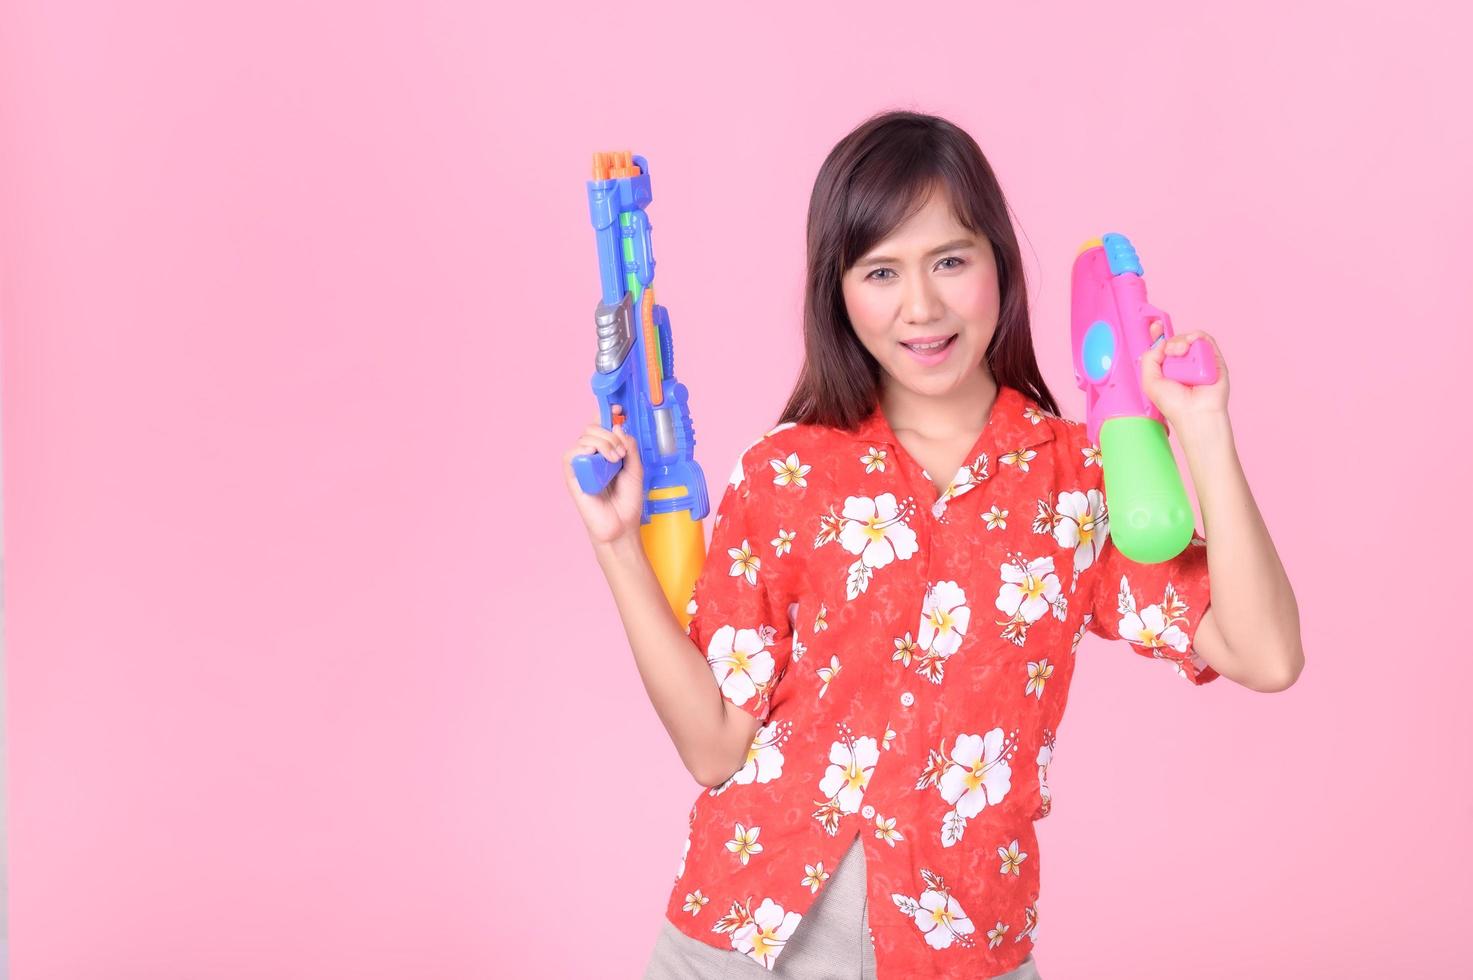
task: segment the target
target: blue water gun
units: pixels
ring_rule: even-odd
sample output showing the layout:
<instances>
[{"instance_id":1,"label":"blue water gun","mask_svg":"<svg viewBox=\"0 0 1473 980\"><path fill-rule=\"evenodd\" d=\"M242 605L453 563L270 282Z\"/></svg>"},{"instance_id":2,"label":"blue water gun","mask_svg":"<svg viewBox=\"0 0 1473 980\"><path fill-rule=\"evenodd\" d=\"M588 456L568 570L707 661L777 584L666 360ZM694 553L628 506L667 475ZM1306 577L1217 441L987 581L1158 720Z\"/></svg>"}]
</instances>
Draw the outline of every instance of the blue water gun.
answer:
<instances>
[{"instance_id":1,"label":"blue water gun","mask_svg":"<svg viewBox=\"0 0 1473 980\"><path fill-rule=\"evenodd\" d=\"M689 622L685 607L705 559L703 521L710 507L704 474L693 456L695 441L686 386L675 378L670 319L666 308L655 303L655 263L647 207L652 199L650 172L646 158L621 151L593 154L593 178L587 182L587 196L597 244L601 293L595 312L597 350L591 384L605 429L620 424L635 437L644 468L644 501L641 522L642 544L665 594L683 627ZM572 469L584 493L600 493L622 468L623 462L589 452L572 458Z\"/></svg>"}]
</instances>

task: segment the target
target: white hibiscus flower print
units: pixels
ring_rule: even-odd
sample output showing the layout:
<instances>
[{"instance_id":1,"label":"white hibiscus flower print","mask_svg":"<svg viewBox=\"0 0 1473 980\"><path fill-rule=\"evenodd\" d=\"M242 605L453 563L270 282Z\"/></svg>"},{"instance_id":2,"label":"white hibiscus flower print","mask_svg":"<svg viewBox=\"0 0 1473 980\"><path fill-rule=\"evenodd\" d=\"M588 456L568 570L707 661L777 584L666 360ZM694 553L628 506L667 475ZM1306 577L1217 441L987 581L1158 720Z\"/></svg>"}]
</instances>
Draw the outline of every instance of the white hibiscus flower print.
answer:
<instances>
[{"instance_id":1,"label":"white hibiscus flower print","mask_svg":"<svg viewBox=\"0 0 1473 980\"><path fill-rule=\"evenodd\" d=\"M1163 603L1147 606L1138 612L1134 595L1130 588L1127 577L1122 576L1117 602L1117 610L1121 616L1118 626L1120 636L1132 643L1150 650L1158 657L1162 656L1161 650L1169 648L1179 653L1186 652L1191 640L1178 624L1187 621L1188 606L1180 598L1173 585L1167 583Z\"/></svg>"},{"instance_id":2,"label":"white hibiscus flower print","mask_svg":"<svg viewBox=\"0 0 1473 980\"><path fill-rule=\"evenodd\" d=\"M735 930L732 935L733 947L749 956L770 971L801 919L801 915L796 912L789 912L769 898L765 898L761 905L752 915L751 921Z\"/></svg>"},{"instance_id":3,"label":"white hibiscus flower print","mask_svg":"<svg viewBox=\"0 0 1473 980\"><path fill-rule=\"evenodd\" d=\"M1015 943L1031 936L1036 942L1038 918L1037 902L1026 908L1024 913L1025 919L1024 927L1014 938Z\"/></svg>"},{"instance_id":4,"label":"white hibiscus flower print","mask_svg":"<svg viewBox=\"0 0 1473 980\"><path fill-rule=\"evenodd\" d=\"M1011 873L1015 876L1021 875L1019 869L1021 864L1029 855L1025 852L1019 852L1019 840L1015 839L1006 847L998 847L997 852L1002 861L999 872L1004 875Z\"/></svg>"},{"instance_id":5,"label":"white hibiscus flower print","mask_svg":"<svg viewBox=\"0 0 1473 980\"><path fill-rule=\"evenodd\" d=\"M1012 618L998 623L1004 626L1001 636L1020 646L1024 643L1028 626L1038 621L1052 608L1057 619L1065 619L1067 606L1051 555L1026 560L1021 554L1013 553L999 570L1003 581L995 605L998 610Z\"/></svg>"},{"instance_id":6,"label":"white hibiscus flower print","mask_svg":"<svg viewBox=\"0 0 1473 980\"><path fill-rule=\"evenodd\" d=\"M954 943L965 948L975 944L972 937L975 927L941 876L923 867L920 873L927 886L918 898L899 893L892 893L892 901L901 912L911 918L931 948L939 950L948 948Z\"/></svg>"},{"instance_id":7,"label":"white hibiscus flower print","mask_svg":"<svg viewBox=\"0 0 1473 980\"><path fill-rule=\"evenodd\" d=\"M1075 490L1060 493L1055 508L1056 520L1052 529L1053 536L1062 547L1074 549L1073 570L1076 576L1091 566L1098 557L1108 535L1108 517L1104 497L1098 489L1091 488L1086 492Z\"/></svg>"},{"instance_id":8,"label":"white hibiscus flower print","mask_svg":"<svg viewBox=\"0 0 1473 980\"><path fill-rule=\"evenodd\" d=\"M1029 661L1027 665L1028 679L1024 690L1025 697L1032 693L1037 700L1041 700L1045 683L1054 671L1054 665L1049 664L1048 660L1045 658L1037 662Z\"/></svg>"},{"instance_id":9,"label":"white hibiscus flower print","mask_svg":"<svg viewBox=\"0 0 1473 980\"><path fill-rule=\"evenodd\" d=\"M771 459L769 464L775 472L773 483L781 487L791 486L800 487L807 487L806 476L813 468L809 465L801 463L796 453L791 453L785 460Z\"/></svg>"},{"instance_id":10,"label":"white hibiscus flower print","mask_svg":"<svg viewBox=\"0 0 1473 980\"><path fill-rule=\"evenodd\" d=\"M1072 638L1070 652L1072 654L1077 654L1077 649L1085 634L1087 633L1089 625L1093 618L1092 612L1085 612L1082 617L1081 623L1075 632Z\"/></svg>"},{"instance_id":11,"label":"white hibiscus flower print","mask_svg":"<svg viewBox=\"0 0 1473 980\"><path fill-rule=\"evenodd\" d=\"M1047 816L1051 809L1051 792L1047 782L1047 776L1056 740L1054 733L1048 729L1044 729L1044 741L1039 750L1036 760L1040 794L1040 805L1037 819Z\"/></svg>"},{"instance_id":12,"label":"white hibiscus flower print","mask_svg":"<svg viewBox=\"0 0 1473 980\"><path fill-rule=\"evenodd\" d=\"M867 452L860 457L859 461L865 465L865 473L884 472L888 455L888 450L870 445Z\"/></svg>"},{"instance_id":13,"label":"white hibiscus flower print","mask_svg":"<svg viewBox=\"0 0 1473 980\"><path fill-rule=\"evenodd\" d=\"M847 596L851 600L867 589L874 570L882 568L897 559L910 559L918 550L917 535L907 522L914 510L914 501L909 497L901 504L891 492L874 497L852 496L846 498L842 515L844 523L836 538L846 551L860 557L849 567L846 580ZM820 544L829 540L821 535Z\"/></svg>"},{"instance_id":14,"label":"white hibiscus flower print","mask_svg":"<svg viewBox=\"0 0 1473 980\"><path fill-rule=\"evenodd\" d=\"M943 799L953 804L963 817L972 818L989 804L995 805L1003 799L1011 787L1011 768L1009 764L1015 745L1006 738L1001 728L994 728L985 735L964 734L957 737L951 755L951 764L942 775L939 786Z\"/></svg>"},{"instance_id":15,"label":"white hibiscus flower print","mask_svg":"<svg viewBox=\"0 0 1473 980\"><path fill-rule=\"evenodd\" d=\"M875 818L875 837L884 840L893 848L896 841L905 839L902 833L896 829L896 817L886 818L876 813Z\"/></svg>"},{"instance_id":16,"label":"white hibiscus flower print","mask_svg":"<svg viewBox=\"0 0 1473 980\"><path fill-rule=\"evenodd\" d=\"M739 822L734 824L734 838L726 842L725 847L737 857L742 865L747 865L751 856L760 853L763 849L758 840L761 828L756 826L748 828Z\"/></svg>"},{"instance_id":17,"label":"white hibiscus flower print","mask_svg":"<svg viewBox=\"0 0 1473 980\"><path fill-rule=\"evenodd\" d=\"M760 727L748 749L743 766L723 783L709 790L708 795L717 796L733 785L739 785L771 782L782 775L785 758L781 749L791 736L793 722L789 720L771 722Z\"/></svg>"},{"instance_id":18,"label":"white hibiscus flower print","mask_svg":"<svg viewBox=\"0 0 1473 980\"><path fill-rule=\"evenodd\" d=\"M892 656L892 661L901 663L905 668L910 666L912 657L918 655L918 647L908 630L903 638L895 638L894 643L896 649Z\"/></svg>"},{"instance_id":19,"label":"white hibiscus flower print","mask_svg":"<svg viewBox=\"0 0 1473 980\"><path fill-rule=\"evenodd\" d=\"M942 682L945 661L958 650L969 626L970 612L964 591L956 581L943 581L928 585L924 601L919 632L919 645L921 649L916 668L918 673L937 684Z\"/></svg>"},{"instance_id":20,"label":"white hibiscus flower print","mask_svg":"<svg viewBox=\"0 0 1473 980\"><path fill-rule=\"evenodd\" d=\"M773 678L775 663L772 655L765 650L770 644L767 637L776 635L771 627L737 629L731 625L723 625L712 635L707 652L707 660L717 680L723 695L739 707L767 687Z\"/></svg>"},{"instance_id":21,"label":"white hibiscus flower print","mask_svg":"<svg viewBox=\"0 0 1473 980\"><path fill-rule=\"evenodd\" d=\"M741 546L728 548L728 555L734 560L729 570L729 575L733 577L744 577L750 585L755 585L760 568L760 558L756 556L752 550L748 540L744 538Z\"/></svg>"},{"instance_id":22,"label":"white hibiscus flower print","mask_svg":"<svg viewBox=\"0 0 1473 980\"><path fill-rule=\"evenodd\" d=\"M1029 471L1029 463L1038 456L1036 451L1027 449L1021 449L1000 455L1000 463L1017 466L1020 471L1025 473Z\"/></svg>"},{"instance_id":23,"label":"white hibiscus flower print","mask_svg":"<svg viewBox=\"0 0 1473 980\"><path fill-rule=\"evenodd\" d=\"M1133 612L1122 618L1119 629L1122 635L1137 645L1157 649L1167 647L1183 653L1189 644L1189 637L1174 623L1168 623L1161 605L1149 605L1138 614Z\"/></svg>"},{"instance_id":24,"label":"white hibiscus flower print","mask_svg":"<svg viewBox=\"0 0 1473 980\"><path fill-rule=\"evenodd\" d=\"M945 521L944 515L950 501L967 493L989 476L989 456L983 452L970 464L959 468L946 489L932 505L932 514L937 520Z\"/></svg>"},{"instance_id":25,"label":"white hibiscus flower print","mask_svg":"<svg viewBox=\"0 0 1473 980\"><path fill-rule=\"evenodd\" d=\"M959 734L948 757L944 740L940 750L930 750L927 764L916 784L917 791L935 785L946 802L954 808L943 817L940 837L944 847L950 847L962 838L967 821L988 806L1000 803L1011 788L1011 759L1017 748L1017 730L1005 734L999 726L983 735Z\"/></svg>"},{"instance_id":26,"label":"white hibiscus flower print","mask_svg":"<svg viewBox=\"0 0 1473 980\"><path fill-rule=\"evenodd\" d=\"M833 655L829 665L818 667L816 671L821 681L821 687L818 695L821 699L826 692L831 682L841 670L842 665L837 655Z\"/></svg>"},{"instance_id":27,"label":"white hibiscus flower print","mask_svg":"<svg viewBox=\"0 0 1473 980\"><path fill-rule=\"evenodd\" d=\"M855 737L846 724L838 723L841 737L832 743L829 755L829 764L819 784L820 793L827 799L814 814L830 835L836 834L839 820L843 815L858 812L863 802L863 795L879 758L880 751L877 740L870 736Z\"/></svg>"}]
</instances>

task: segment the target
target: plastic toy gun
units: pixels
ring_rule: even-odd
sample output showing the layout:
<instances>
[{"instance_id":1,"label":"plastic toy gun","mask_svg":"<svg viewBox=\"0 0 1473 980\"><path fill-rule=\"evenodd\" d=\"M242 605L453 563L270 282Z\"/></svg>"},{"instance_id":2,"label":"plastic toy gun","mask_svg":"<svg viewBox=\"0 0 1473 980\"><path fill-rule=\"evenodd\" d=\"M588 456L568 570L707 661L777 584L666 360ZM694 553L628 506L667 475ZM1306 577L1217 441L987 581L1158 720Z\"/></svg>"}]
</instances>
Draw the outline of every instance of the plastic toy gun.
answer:
<instances>
[{"instance_id":1,"label":"plastic toy gun","mask_svg":"<svg viewBox=\"0 0 1473 980\"><path fill-rule=\"evenodd\" d=\"M644 500L641 531L642 544L666 596L683 628L690 621L686 606L705 559L703 520L709 509L707 487L703 472L693 457L694 438L686 387L674 377L671 328L667 309L655 303L655 261L651 240L651 224L645 211L653 196L646 158L624 151L593 154L593 179L586 183L590 215L596 233L601 291L595 314L597 349L591 383L605 429L620 423L635 436L644 470ZM623 460L611 462L599 453L574 456L572 468L584 493L601 492L622 468Z\"/></svg>"},{"instance_id":2,"label":"plastic toy gun","mask_svg":"<svg viewBox=\"0 0 1473 980\"><path fill-rule=\"evenodd\" d=\"M1075 381L1087 394L1087 434L1101 450L1111 535L1123 556L1144 563L1164 562L1180 554L1191 540L1195 518L1165 432L1164 418L1141 388L1141 358L1150 349L1174 335L1169 315L1147 302L1143 272L1134 247L1124 235L1108 233L1081 246L1073 266L1071 294L1072 343ZM1185 385L1211 384L1217 380L1216 360L1209 341L1198 339L1184 354L1163 359L1162 375ZM1152 344L1149 325L1158 319L1163 325L1163 335Z\"/></svg>"}]
</instances>

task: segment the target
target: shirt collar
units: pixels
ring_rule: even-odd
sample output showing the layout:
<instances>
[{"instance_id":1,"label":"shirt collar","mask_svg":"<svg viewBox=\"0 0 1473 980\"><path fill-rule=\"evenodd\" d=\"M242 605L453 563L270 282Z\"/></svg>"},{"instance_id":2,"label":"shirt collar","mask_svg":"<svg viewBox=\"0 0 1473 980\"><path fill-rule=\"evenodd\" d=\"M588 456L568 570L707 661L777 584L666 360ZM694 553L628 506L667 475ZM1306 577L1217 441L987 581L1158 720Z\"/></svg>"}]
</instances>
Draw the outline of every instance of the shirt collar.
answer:
<instances>
[{"instance_id":1,"label":"shirt collar","mask_svg":"<svg viewBox=\"0 0 1473 980\"><path fill-rule=\"evenodd\" d=\"M1008 452L1042 444L1054 438L1053 427L1045 422L1051 416L1037 405L1036 401L1011 386L1000 385L994 404L983 431L985 438L980 440L1000 452ZM898 440L878 404L851 434L852 438L865 446L898 445Z\"/></svg>"}]
</instances>

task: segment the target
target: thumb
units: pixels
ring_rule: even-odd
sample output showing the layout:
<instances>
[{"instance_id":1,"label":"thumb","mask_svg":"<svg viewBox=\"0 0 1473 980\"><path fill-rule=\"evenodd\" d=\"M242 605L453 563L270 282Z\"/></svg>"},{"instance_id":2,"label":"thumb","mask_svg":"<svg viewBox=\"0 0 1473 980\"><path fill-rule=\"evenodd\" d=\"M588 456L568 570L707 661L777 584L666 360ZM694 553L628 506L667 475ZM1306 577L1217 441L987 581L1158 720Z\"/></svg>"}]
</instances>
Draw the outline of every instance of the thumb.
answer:
<instances>
[{"instance_id":1,"label":"thumb","mask_svg":"<svg viewBox=\"0 0 1473 980\"><path fill-rule=\"evenodd\" d=\"M1141 378L1142 386L1147 388L1162 377L1162 363L1165 352L1165 345L1161 344L1148 349L1141 358Z\"/></svg>"},{"instance_id":2,"label":"thumb","mask_svg":"<svg viewBox=\"0 0 1473 980\"><path fill-rule=\"evenodd\" d=\"M633 434L627 431L622 423L613 429L621 443L626 448L625 465L632 467L632 473L642 473L642 462L637 442Z\"/></svg>"}]
</instances>

